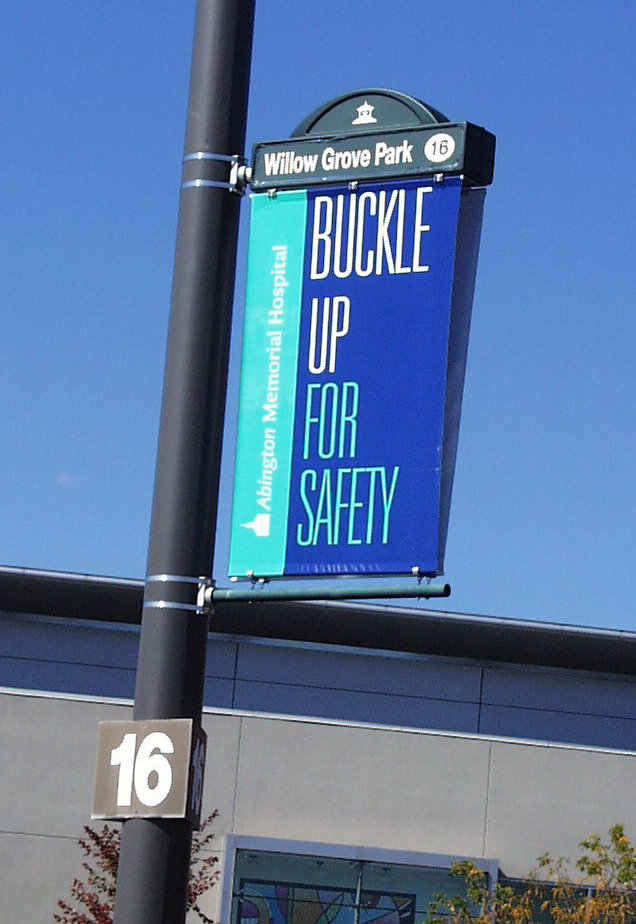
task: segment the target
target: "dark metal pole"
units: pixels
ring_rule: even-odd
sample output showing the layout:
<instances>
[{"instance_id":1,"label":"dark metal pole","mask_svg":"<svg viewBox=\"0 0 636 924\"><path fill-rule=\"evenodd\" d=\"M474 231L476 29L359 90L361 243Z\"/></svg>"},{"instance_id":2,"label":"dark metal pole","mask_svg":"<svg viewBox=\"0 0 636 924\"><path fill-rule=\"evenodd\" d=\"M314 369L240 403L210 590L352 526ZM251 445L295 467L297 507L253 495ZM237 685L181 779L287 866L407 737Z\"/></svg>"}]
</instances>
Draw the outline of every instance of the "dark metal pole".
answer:
<instances>
[{"instance_id":1,"label":"dark metal pole","mask_svg":"<svg viewBox=\"0 0 636 924\"><path fill-rule=\"evenodd\" d=\"M240 197L227 189L232 155L243 155L255 0L198 0L197 7L169 329L134 710L134 719L192 718L201 721L208 619L196 609L197 578L210 575L214 547ZM185 918L192 829L188 821L131 819L123 827L114 921L118 924L180 924Z\"/></svg>"}]
</instances>

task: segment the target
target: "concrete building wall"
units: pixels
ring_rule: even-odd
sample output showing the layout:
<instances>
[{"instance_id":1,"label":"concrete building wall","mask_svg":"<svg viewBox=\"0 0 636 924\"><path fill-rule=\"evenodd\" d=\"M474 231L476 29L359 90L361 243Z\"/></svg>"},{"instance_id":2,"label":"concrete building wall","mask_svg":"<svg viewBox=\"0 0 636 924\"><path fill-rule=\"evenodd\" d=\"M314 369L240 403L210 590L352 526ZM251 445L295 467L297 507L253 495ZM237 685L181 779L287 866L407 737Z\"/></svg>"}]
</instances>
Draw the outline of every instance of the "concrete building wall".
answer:
<instances>
[{"instance_id":1,"label":"concrete building wall","mask_svg":"<svg viewBox=\"0 0 636 924\"><path fill-rule=\"evenodd\" d=\"M540 852L571 854L582 837L593 831L604 832L615 820L636 826L635 753L532 742L347 721L207 709L203 719L209 740L203 813L218 807L217 842L222 860L225 837L230 834L497 859L507 876L526 875ZM76 843L89 819L98 721L130 718L130 705L77 697L6 691L0 692L0 724L4 744L0 772L0 862L1 866L0 919L5 924L51 919L57 898L67 897L72 877L81 874L81 855ZM206 909L219 917L219 888L207 896Z\"/></svg>"},{"instance_id":2,"label":"concrete building wall","mask_svg":"<svg viewBox=\"0 0 636 924\"><path fill-rule=\"evenodd\" d=\"M636 749L636 679L586 671L340 647L213 635L208 643L205 700L207 706L433 729L516 737L607 747ZM133 627L7 614L0 614L0 686L76 694L133 698L139 629Z\"/></svg>"}]
</instances>

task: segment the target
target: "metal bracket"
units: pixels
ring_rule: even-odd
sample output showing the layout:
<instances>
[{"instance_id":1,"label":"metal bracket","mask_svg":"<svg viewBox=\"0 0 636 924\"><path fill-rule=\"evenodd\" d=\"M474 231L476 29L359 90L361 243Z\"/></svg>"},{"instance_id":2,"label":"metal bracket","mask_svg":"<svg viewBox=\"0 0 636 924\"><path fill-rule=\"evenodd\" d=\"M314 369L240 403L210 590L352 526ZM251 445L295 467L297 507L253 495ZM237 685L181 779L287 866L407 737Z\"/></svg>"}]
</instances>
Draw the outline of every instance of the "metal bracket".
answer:
<instances>
[{"instance_id":1,"label":"metal bracket","mask_svg":"<svg viewBox=\"0 0 636 924\"><path fill-rule=\"evenodd\" d=\"M202 615L208 616L211 612L212 591L215 583L209 578L204 576L196 578L189 576L167 574L150 575L146 576L146 584L153 583L172 583L196 586L196 603L177 602L173 600L158 599L144 602L143 608L154 609L169 609L190 611Z\"/></svg>"},{"instance_id":2,"label":"metal bracket","mask_svg":"<svg viewBox=\"0 0 636 924\"><path fill-rule=\"evenodd\" d=\"M431 584L431 579L430 575L426 575L421 571L420 567L416 565L412 567L411 572L417 580L419 586L424 578L427 584Z\"/></svg>"},{"instance_id":3,"label":"metal bracket","mask_svg":"<svg viewBox=\"0 0 636 924\"><path fill-rule=\"evenodd\" d=\"M184 164L192 162L209 162L229 164L229 174L227 182L205 177L199 177L182 181L182 188L218 188L225 189L237 195L244 195L252 173L251 168L242 155L225 155L199 151L185 155L183 159Z\"/></svg>"},{"instance_id":4,"label":"metal bracket","mask_svg":"<svg viewBox=\"0 0 636 924\"><path fill-rule=\"evenodd\" d=\"M265 577L258 577L253 570L246 571L246 574L251 583L253 589L257 584L262 587L269 582L270 579Z\"/></svg>"},{"instance_id":5,"label":"metal bracket","mask_svg":"<svg viewBox=\"0 0 636 924\"><path fill-rule=\"evenodd\" d=\"M241 160L234 163L231 168L230 175L230 182L235 187L233 191L240 195L244 195L251 179L252 173L252 169L242 157Z\"/></svg>"},{"instance_id":6,"label":"metal bracket","mask_svg":"<svg viewBox=\"0 0 636 924\"><path fill-rule=\"evenodd\" d=\"M213 606L213 597L215 582L210 578L201 578L198 586L197 599L197 604L200 608L201 615L212 616Z\"/></svg>"}]
</instances>

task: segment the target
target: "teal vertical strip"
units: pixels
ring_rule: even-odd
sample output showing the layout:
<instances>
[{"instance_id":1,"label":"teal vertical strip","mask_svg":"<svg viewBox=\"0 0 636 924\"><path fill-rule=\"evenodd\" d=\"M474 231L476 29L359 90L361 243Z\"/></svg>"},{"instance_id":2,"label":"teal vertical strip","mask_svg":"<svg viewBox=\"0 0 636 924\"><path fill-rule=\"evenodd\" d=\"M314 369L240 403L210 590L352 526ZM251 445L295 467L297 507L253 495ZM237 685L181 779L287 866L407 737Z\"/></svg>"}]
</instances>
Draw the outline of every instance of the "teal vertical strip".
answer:
<instances>
[{"instance_id":1,"label":"teal vertical strip","mask_svg":"<svg viewBox=\"0 0 636 924\"><path fill-rule=\"evenodd\" d=\"M258 576L283 575L285 565L297 372L307 204L305 191L279 193L274 199L260 193L251 197L251 211L245 312L229 565L229 576L244 576L251 572Z\"/></svg>"}]
</instances>

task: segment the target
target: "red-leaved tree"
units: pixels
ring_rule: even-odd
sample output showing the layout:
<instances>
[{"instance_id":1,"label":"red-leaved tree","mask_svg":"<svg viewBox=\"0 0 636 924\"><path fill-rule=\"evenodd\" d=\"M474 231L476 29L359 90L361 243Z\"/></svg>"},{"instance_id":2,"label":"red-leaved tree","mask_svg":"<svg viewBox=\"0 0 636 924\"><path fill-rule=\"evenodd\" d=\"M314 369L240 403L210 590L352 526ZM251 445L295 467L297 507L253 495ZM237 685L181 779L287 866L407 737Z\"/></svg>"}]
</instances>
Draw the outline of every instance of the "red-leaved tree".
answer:
<instances>
[{"instance_id":1,"label":"red-leaved tree","mask_svg":"<svg viewBox=\"0 0 636 924\"><path fill-rule=\"evenodd\" d=\"M85 837L78 841L85 858L81 865L86 873L85 882L76 878L71 885L71 901L58 900L59 912L54 914L54 921L60 924L112 924L116 882L120 851L121 830L104 825L99 832L85 825ZM219 880L218 857L209 852L214 833L210 829L219 812L215 811L203 821L200 831L194 832L193 837L187 903L187 910L195 912L204 924L214 924L213 920L204 914L199 905L200 897Z\"/></svg>"}]
</instances>

